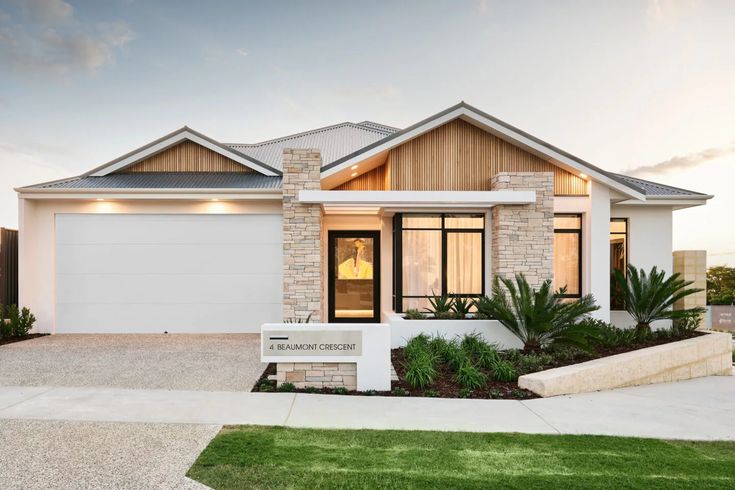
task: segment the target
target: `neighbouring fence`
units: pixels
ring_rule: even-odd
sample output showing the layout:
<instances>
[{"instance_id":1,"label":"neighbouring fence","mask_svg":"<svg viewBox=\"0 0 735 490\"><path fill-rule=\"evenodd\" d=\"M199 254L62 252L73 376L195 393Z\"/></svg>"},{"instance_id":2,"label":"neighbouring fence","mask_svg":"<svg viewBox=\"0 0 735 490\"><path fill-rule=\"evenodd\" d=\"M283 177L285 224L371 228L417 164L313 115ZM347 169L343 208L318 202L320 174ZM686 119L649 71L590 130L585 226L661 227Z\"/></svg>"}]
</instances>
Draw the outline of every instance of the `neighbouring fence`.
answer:
<instances>
[{"instance_id":1,"label":"neighbouring fence","mask_svg":"<svg viewBox=\"0 0 735 490\"><path fill-rule=\"evenodd\" d=\"M710 324L712 329L733 332L735 332L735 306L727 305L710 305L709 308Z\"/></svg>"},{"instance_id":2,"label":"neighbouring fence","mask_svg":"<svg viewBox=\"0 0 735 490\"><path fill-rule=\"evenodd\" d=\"M0 228L0 304L8 305L18 303L18 231L4 228Z\"/></svg>"}]
</instances>

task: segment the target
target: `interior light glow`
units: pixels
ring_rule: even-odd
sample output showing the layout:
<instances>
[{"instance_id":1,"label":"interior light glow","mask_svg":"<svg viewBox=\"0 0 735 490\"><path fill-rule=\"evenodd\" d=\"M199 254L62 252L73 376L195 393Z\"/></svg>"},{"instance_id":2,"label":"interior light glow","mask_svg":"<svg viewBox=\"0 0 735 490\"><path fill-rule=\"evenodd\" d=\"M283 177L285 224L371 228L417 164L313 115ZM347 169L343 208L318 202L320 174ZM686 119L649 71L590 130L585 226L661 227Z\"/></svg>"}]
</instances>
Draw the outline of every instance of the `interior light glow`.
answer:
<instances>
[{"instance_id":1,"label":"interior light glow","mask_svg":"<svg viewBox=\"0 0 735 490\"><path fill-rule=\"evenodd\" d=\"M358 165L353 165L351 168L351 170L356 170L358 167Z\"/></svg>"},{"instance_id":2,"label":"interior light glow","mask_svg":"<svg viewBox=\"0 0 735 490\"><path fill-rule=\"evenodd\" d=\"M357 172L353 172L351 175L351 177L353 177L357 176Z\"/></svg>"},{"instance_id":3,"label":"interior light glow","mask_svg":"<svg viewBox=\"0 0 735 490\"><path fill-rule=\"evenodd\" d=\"M97 198L96 201L104 201L104 199L102 198Z\"/></svg>"},{"instance_id":4,"label":"interior light glow","mask_svg":"<svg viewBox=\"0 0 735 490\"><path fill-rule=\"evenodd\" d=\"M585 179L589 176L585 175L587 174L581 173L579 175L580 178Z\"/></svg>"}]
</instances>

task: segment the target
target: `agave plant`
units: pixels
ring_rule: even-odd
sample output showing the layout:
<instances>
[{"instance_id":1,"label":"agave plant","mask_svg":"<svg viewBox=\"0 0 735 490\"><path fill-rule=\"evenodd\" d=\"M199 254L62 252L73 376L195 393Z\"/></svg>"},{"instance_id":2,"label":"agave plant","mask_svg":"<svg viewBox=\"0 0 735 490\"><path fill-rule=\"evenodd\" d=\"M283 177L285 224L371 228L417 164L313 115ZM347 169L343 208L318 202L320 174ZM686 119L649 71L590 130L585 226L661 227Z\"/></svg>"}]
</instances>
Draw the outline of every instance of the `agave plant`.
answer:
<instances>
[{"instance_id":1,"label":"agave plant","mask_svg":"<svg viewBox=\"0 0 735 490\"><path fill-rule=\"evenodd\" d=\"M521 273L515 276L515 284L511 279L495 277L492 297L483 297L475 301L476 309L482 314L496 319L524 343L524 352L536 352L554 345L571 345L582 348L588 348L588 338L594 334L594 329L587 327L579 322L588 314L599 309L591 295L587 295L577 300L569 300L562 297L566 291L565 287L553 293L551 280L546 280L536 292Z\"/></svg>"},{"instance_id":2,"label":"agave plant","mask_svg":"<svg viewBox=\"0 0 735 490\"><path fill-rule=\"evenodd\" d=\"M430 304L430 308L425 308L426 311L433 314L436 319L445 319L454 316L452 309L453 303L453 298L448 295L437 295L432 291L433 296L427 297Z\"/></svg>"},{"instance_id":3,"label":"agave plant","mask_svg":"<svg viewBox=\"0 0 735 490\"><path fill-rule=\"evenodd\" d=\"M629 265L627 271L627 277L619 270L614 271L619 297L625 309L635 319L637 331L644 334L650 333L650 324L657 320L676 320L686 318L704 311L702 307L674 310L673 305L685 297L703 290L698 288L687 288L694 282L681 279L679 274L675 273L667 278L665 271L659 271L655 265L648 273L643 269L637 269L634 265Z\"/></svg>"}]
</instances>

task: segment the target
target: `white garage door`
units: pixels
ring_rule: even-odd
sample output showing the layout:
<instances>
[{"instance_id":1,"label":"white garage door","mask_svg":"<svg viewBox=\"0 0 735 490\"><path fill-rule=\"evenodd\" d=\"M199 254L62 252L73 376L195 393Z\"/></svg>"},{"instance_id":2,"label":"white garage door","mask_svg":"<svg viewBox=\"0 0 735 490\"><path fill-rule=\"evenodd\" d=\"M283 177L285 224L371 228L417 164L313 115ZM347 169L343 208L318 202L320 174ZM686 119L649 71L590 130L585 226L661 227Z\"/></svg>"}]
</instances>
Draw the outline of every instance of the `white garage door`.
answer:
<instances>
[{"instance_id":1,"label":"white garage door","mask_svg":"<svg viewBox=\"0 0 735 490\"><path fill-rule=\"evenodd\" d=\"M258 332L262 323L280 321L282 314L282 220L280 215L170 215L60 214L56 216L56 333L182 333Z\"/></svg>"}]
</instances>

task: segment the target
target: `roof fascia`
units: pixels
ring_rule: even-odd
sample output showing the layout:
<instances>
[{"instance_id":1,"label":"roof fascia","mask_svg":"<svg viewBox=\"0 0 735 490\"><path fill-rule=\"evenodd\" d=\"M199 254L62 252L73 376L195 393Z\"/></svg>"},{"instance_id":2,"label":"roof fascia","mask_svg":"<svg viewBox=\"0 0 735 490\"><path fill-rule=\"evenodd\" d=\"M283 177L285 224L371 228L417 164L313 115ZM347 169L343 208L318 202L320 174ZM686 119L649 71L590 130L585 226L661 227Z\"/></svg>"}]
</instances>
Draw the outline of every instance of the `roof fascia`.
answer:
<instances>
[{"instance_id":1,"label":"roof fascia","mask_svg":"<svg viewBox=\"0 0 735 490\"><path fill-rule=\"evenodd\" d=\"M40 189L16 188L20 199L114 199L180 199L184 200L191 199L199 200L224 199L230 200L251 199L282 199L282 189L227 189L217 188L207 189L191 188L163 189L147 188L137 189L133 188L125 189L93 189L89 188L69 189Z\"/></svg>"},{"instance_id":2,"label":"roof fascia","mask_svg":"<svg viewBox=\"0 0 735 490\"><path fill-rule=\"evenodd\" d=\"M545 159L563 167L565 166L587 175L591 178L612 188L631 198L645 202L646 195L630 185L615 180L595 167L572 158L556 149L514 128L500 123L495 119L463 103L461 103L412 126L387 137L365 148L343 158L323 168L322 173L322 180L348 168L352 165L377 154L395 147L455 119L460 118L501 137L508 139L534 153L543 155Z\"/></svg>"},{"instance_id":3,"label":"roof fascia","mask_svg":"<svg viewBox=\"0 0 735 490\"><path fill-rule=\"evenodd\" d=\"M146 158L161 152L183 141L188 140L200 145L267 176L281 176L282 172L240 152L221 144L210 138L187 127L184 127L149 144L135 150L121 157L88 172L82 176L104 176L132 165Z\"/></svg>"}]
</instances>

